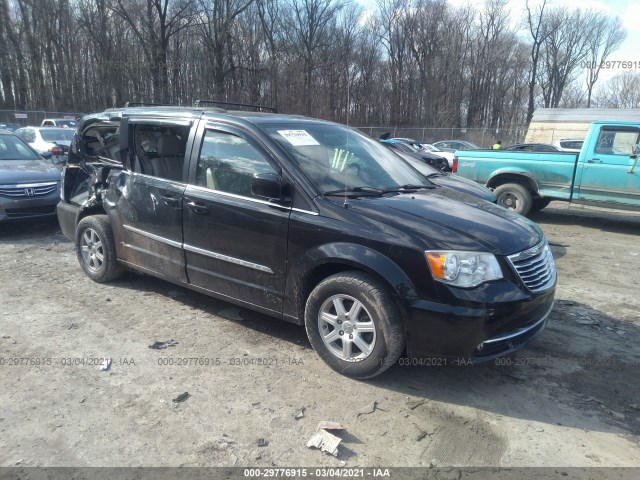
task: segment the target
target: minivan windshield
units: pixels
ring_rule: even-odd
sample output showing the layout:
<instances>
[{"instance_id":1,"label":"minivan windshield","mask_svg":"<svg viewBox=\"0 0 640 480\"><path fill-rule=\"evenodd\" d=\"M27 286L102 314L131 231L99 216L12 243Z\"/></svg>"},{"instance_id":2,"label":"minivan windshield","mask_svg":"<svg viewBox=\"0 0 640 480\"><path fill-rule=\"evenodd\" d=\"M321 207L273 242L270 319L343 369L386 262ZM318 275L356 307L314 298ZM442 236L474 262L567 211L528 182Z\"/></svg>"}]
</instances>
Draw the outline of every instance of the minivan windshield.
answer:
<instances>
[{"instance_id":1,"label":"minivan windshield","mask_svg":"<svg viewBox=\"0 0 640 480\"><path fill-rule=\"evenodd\" d=\"M294 126L290 123L274 124L263 125L272 138L287 151L308 179L324 194L339 191L352 191L372 194L389 190L428 187L433 186L429 181L378 142L358 132L338 124L305 123Z\"/></svg>"}]
</instances>

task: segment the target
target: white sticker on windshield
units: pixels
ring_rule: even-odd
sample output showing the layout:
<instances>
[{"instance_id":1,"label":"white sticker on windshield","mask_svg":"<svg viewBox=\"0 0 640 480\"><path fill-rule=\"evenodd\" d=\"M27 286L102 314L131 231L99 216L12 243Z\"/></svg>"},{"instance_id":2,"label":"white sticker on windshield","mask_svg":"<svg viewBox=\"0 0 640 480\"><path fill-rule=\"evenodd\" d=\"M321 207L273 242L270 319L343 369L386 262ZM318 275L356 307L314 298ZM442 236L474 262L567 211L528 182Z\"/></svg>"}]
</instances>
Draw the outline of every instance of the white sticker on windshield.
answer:
<instances>
[{"instance_id":1,"label":"white sticker on windshield","mask_svg":"<svg viewBox=\"0 0 640 480\"><path fill-rule=\"evenodd\" d=\"M321 145L305 130L279 130L278 133L290 142L293 146L302 146Z\"/></svg>"}]
</instances>

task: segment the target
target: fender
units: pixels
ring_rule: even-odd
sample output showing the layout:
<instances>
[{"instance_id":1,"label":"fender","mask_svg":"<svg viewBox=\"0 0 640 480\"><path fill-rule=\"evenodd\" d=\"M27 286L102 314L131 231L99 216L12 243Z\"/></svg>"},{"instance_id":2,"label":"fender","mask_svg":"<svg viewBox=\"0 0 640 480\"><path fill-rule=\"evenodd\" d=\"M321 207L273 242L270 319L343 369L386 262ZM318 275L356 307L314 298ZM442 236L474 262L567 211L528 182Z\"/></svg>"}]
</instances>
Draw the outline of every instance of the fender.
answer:
<instances>
[{"instance_id":1,"label":"fender","mask_svg":"<svg viewBox=\"0 0 640 480\"><path fill-rule=\"evenodd\" d=\"M539 187L535 179L533 174L525 169L519 168L501 168L492 172L489 176L485 186L494 189L498 186L504 183L509 183L515 181L519 181L521 184L523 179L532 192L536 193L539 191Z\"/></svg>"},{"instance_id":2,"label":"fender","mask_svg":"<svg viewBox=\"0 0 640 480\"><path fill-rule=\"evenodd\" d=\"M308 295L317 283L331 274L350 269L355 269L364 271L381 280L385 283L393 295L404 298L417 298L417 292L412 282L399 266L384 254L365 246L346 242L337 242L317 246L306 252L304 256L291 262L287 273L286 290L283 312L285 319L297 318L296 323L302 323L305 303Z\"/></svg>"}]
</instances>

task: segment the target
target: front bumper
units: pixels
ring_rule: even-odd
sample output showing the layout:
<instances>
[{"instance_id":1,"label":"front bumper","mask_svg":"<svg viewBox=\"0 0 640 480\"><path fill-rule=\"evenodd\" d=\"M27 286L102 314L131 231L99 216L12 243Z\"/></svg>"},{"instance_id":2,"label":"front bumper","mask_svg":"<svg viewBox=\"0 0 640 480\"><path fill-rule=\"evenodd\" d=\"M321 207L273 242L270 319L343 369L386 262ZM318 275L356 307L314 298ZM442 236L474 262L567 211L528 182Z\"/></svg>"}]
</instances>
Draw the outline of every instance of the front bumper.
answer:
<instances>
[{"instance_id":1,"label":"front bumper","mask_svg":"<svg viewBox=\"0 0 640 480\"><path fill-rule=\"evenodd\" d=\"M55 216L56 212L56 206L59 200L59 184L56 189L49 194L40 196L17 198L0 197L0 222L6 221Z\"/></svg>"},{"instance_id":2,"label":"front bumper","mask_svg":"<svg viewBox=\"0 0 640 480\"><path fill-rule=\"evenodd\" d=\"M70 204L64 201L60 201L57 206L57 211L58 221L64 236L75 243L77 220L80 211L79 207Z\"/></svg>"},{"instance_id":3,"label":"front bumper","mask_svg":"<svg viewBox=\"0 0 640 480\"><path fill-rule=\"evenodd\" d=\"M443 357L465 359L478 363L491 360L497 357L511 353L522 348L543 331L553 308L555 289L555 285L545 292L514 301L495 303L487 303L475 308L464 305L457 306L418 299L412 301L405 305L404 323L408 356L414 358Z\"/></svg>"}]
</instances>

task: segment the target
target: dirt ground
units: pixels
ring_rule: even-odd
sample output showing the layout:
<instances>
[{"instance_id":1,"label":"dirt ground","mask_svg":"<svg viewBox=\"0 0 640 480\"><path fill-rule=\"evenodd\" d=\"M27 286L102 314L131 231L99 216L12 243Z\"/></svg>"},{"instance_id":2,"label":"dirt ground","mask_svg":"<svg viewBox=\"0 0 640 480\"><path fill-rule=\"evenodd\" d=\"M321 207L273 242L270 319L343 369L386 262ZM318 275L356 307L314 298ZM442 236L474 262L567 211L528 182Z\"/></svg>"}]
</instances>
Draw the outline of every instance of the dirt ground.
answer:
<instances>
[{"instance_id":1,"label":"dirt ground","mask_svg":"<svg viewBox=\"0 0 640 480\"><path fill-rule=\"evenodd\" d=\"M563 466L640 466L640 215L583 211L557 203L535 216L552 245L559 272L556 305L546 332L518 355L477 367L428 367L396 365L381 377L363 383L339 376L323 364L310 347L303 328L252 313L156 279L131 273L109 285L94 284L80 269L72 244L63 237L55 221L0 226L0 466ZM323 419L345 424L337 459L305 445ZM148 348L153 342L174 339L179 343L162 351ZM98 370L100 357L113 357L110 371ZM181 403L171 401L185 391L191 396Z\"/></svg>"}]
</instances>

